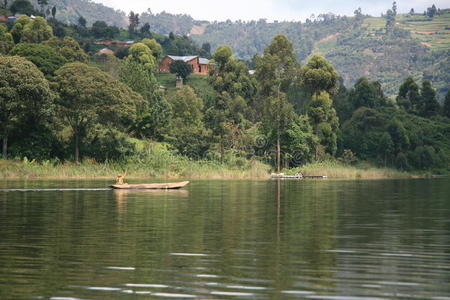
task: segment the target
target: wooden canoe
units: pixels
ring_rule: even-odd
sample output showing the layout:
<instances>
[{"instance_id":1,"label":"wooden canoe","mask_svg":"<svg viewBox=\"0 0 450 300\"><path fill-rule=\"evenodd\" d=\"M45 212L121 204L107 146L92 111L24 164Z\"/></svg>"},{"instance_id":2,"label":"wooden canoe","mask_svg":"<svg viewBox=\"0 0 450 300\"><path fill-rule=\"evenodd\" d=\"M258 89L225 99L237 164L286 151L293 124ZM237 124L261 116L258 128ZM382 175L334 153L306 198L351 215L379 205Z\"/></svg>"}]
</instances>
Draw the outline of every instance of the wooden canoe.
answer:
<instances>
[{"instance_id":1,"label":"wooden canoe","mask_svg":"<svg viewBox=\"0 0 450 300\"><path fill-rule=\"evenodd\" d=\"M163 190L166 189L179 189L189 184L189 181L185 181L183 182L167 183L163 183L143 184L124 184L118 185L118 184L110 186L114 189L157 189Z\"/></svg>"}]
</instances>

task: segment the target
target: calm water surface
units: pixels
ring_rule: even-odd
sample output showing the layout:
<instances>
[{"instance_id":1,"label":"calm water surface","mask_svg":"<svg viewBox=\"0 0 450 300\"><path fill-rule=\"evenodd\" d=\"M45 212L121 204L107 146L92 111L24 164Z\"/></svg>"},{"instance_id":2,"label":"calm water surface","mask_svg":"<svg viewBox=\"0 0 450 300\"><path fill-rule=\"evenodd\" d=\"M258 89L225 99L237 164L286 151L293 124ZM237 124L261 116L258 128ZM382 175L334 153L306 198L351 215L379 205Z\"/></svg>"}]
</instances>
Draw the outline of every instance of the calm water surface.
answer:
<instances>
[{"instance_id":1,"label":"calm water surface","mask_svg":"<svg viewBox=\"0 0 450 300\"><path fill-rule=\"evenodd\" d=\"M70 190L74 188L104 188L108 183L100 181L9 181L0 183L0 194L0 299L49 299L58 300L81 299L326 299L337 300L421 299L450 300L450 179L431 180L331 181L194 181L185 190L160 192L96 190ZM69 190L34 190L42 188L49 189L65 188Z\"/></svg>"}]
</instances>

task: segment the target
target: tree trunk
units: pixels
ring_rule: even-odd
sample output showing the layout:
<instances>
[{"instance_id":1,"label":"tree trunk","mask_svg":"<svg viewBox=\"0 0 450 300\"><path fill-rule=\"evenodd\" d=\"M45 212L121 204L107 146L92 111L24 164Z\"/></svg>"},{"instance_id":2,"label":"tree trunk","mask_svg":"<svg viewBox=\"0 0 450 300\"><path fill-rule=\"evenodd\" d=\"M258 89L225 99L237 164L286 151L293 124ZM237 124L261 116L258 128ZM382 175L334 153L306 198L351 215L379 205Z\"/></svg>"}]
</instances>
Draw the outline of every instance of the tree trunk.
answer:
<instances>
[{"instance_id":1,"label":"tree trunk","mask_svg":"<svg viewBox=\"0 0 450 300\"><path fill-rule=\"evenodd\" d=\"M277 173L280 173L280 163L281 155L280 142L280 138L278 133L277 138L277 146L276 144L277 150L277 154L276 154L277 156L276 161L277 169Z\"/></svg>"},{"instance_id":2,"label":"tree trunk","mask_svg":"<svg viewBox=\"0 0 450 300\"><path fill-rule=\"evenodd\" d=\"M8 138L9 137L5 136L3 138L3 142L2 153L3 159L5 159L6 161L7 158Z\"/></svg>"},{"instance_id":3,"label":"tree trunk","mask_svg":"<svg viewBox=\"0 0 450 300\"><path fill-rule=\"evenodd\" d=\"M77 130L75 133L75 155L74 160L75 158L75 163L79 163L79 134Z\"/></svg>"}]
</instances>

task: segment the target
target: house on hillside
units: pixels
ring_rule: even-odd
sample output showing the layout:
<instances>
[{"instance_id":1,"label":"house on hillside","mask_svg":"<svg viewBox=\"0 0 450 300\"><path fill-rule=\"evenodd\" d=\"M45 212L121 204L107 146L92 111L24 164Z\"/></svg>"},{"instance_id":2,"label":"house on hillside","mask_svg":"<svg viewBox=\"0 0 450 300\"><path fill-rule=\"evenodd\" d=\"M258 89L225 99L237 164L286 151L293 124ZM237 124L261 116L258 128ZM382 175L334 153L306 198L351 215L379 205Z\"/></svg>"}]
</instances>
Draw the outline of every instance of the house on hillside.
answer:
<instances>
[{"instance_id":1,"label":"house on hillside","mask_svg":"<svg viewBox=\"0 0 450 300\"><path fill-rule=\"evenodd\" d=\"M161 61L159 69L159 73L170 73L170 65L175 61L183 61L188 64L192 66L193 74L206 75L209 73L210 69L213 64L209 62L209 60L205 58L202 58L198 56L168 56L164 57Z\"/></svg>"},{"instance_id":2,"label":"house on hillside","mask_svg":"<svg viewBox=\"0 0 450 300\"><path fill-rule=\"evenodd\" d=\"M110 50L112 49L106 48L104 48L95 53L95 55L103 55L101 54L110 55L114 55L114 51Z\"/></svg>"}]
</instances>

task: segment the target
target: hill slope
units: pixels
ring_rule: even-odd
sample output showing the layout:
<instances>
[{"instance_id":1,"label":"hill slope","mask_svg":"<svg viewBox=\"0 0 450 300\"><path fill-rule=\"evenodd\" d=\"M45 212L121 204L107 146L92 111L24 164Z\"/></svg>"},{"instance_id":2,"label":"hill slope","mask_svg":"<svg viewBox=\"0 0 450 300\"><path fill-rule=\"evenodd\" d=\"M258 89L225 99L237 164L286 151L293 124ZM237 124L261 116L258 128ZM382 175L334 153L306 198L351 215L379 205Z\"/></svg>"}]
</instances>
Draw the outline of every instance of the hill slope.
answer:
<instances>
[{"instance_id":1,"label":"hill slope","mask_svg":"<svg viewBox=\"0 0 450 300\"><path fill-rule=\"evenodd\" d=\"M151 25L151 31L162 34L174 33L191 36L198 44L209 42L213 50L220 45L226 44L232 47L236 56L242 59L250 61L256 53L260 55L276 34L285 34L293 43L298 59L304 62L312 53L322 54L335 66L344 79L347 86L351 86L360 76L365 76L372 80L379 80L387 94L394 95L403 79L412 74L416 80L431 79L441 98L449 88L450 76L450 10L442 10L442 14L431 19L421 15L397 15L395 29L388 35L385 29L386 19L361 15L357 17L341 17L330 14L321 15L313 22L284 22L268 23L263 20L244 22L215 22L197 21L188 15L175 15L165 12L154 14L149 10L141 14L141 25L147 22ZM87 19L89 24L99 19L120 27L127 26L127 18L125 13L88 0L49 0L49 6L57 5L57 18L66 23L76 23L80 15Z\"/></svg>"},{"instance_id":2,"label":"hill slope","mask_svg":"<svg viewBox=\"0 0 450 300\"><path fill-rule=\"evenodd\" d=\"M199 43L210 42L213 50L219 45L226 44L232 46L237 56L243 59L251 60L255 53L261 54L274 36L279 33L287 35L294 45L298 58L303 61L311 54L318 53L326 57L337 69L343 77L346 85L352 85L360 76L365 76L372 80L380 80L387 94L395 94L402 80L409 75L413 75L417 80L426 79L432 80L441 97L448 89L450 69L449 55L450 45L450 12L446 10L443 14L430 19L419 16L408 17L403 15L397 17L397 24L391 33L387 34L385 28L386 19L363 16L359 18L353 17L336 17L329 14L314 22L301 23L291 22L267 23L262 21L256 22L226 22L209 24L201 31L191 37Z\"/></svg>"}]
</instances>

